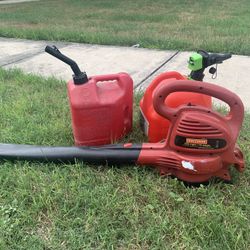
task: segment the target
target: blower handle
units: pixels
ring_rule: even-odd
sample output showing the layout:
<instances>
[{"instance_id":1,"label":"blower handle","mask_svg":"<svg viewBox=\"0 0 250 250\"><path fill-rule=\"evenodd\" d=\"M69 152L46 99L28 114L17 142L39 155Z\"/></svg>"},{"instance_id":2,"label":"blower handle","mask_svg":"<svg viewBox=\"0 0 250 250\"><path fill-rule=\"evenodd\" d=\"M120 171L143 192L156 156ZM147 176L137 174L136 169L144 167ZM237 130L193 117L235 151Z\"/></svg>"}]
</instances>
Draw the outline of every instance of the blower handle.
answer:
<instances>
[{"instance_id":1,"label":"blower handle","mask_svg":"<svg viewBox=\"0 0 250 250\"><path fill-rule=\"evenodd\" d=\"M76 62L71 59L60 52L58 48L54 45L53 46L49 46L47 45L45 49L45 53L46 52L60 60L69 65L74 73L74 83L77 84L82 84L87 82L88 80L87 76L85 72L81 72L81 71L78 66Z\"/></svg>"},{"instance_id":2,"label":"blower handle","mask_svg":"<svg viewBox=\"0 0 250 250\"><path fill-rule=\"evenodd\" d=\"M171 108L165 105L165 100L168 95L174 92L191 92L198 93L211 96L223 101L229 105L230 109L229 114L225 117L228 121L231 128L239 130L241 126L243 120L244 114L244 108L243 104L241 100L237 95L230 91L222 87L210 83L206 83L198 81L188 80L177 80L169 81L168 83L158 87L154 93L153 100L153 104L154 108L158 114L172 121L176 116L179 110L184 107ZM208 112L211 112L207 108L200 106L198 108L202 108ZM189 107L192 108L192 106Z\"/></svg>"}]
</instances>

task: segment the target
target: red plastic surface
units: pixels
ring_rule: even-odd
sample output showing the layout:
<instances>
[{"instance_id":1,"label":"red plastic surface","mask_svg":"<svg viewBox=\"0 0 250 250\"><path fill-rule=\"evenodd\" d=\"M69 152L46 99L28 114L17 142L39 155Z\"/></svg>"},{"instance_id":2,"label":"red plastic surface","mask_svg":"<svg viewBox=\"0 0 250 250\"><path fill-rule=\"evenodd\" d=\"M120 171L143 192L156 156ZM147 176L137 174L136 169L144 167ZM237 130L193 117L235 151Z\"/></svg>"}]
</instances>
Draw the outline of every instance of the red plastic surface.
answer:
<instances>
[{"instance_id":1,"label":"red plastic surface","mask_svg":"<svg viewBox=\"0 0 250 250\"><path fill-rule=\"evenodd\" d=\"M153 106L153 95L156 88L161 85L166 85L172 80L183 80L187 79L186 77L177 72L174 71L170 72L165 72L156 77L149 86L140 102L140 108L144 118L144 129L145 133L148 137L148 142L157 142L162 140L166 138L167 136L170 124L169 120L162 116L158 114L155 110ZM203 94L187 92L176 92L178 93L173 93L168 96L165 100L165 105L168 107L177 107L180 105L190 103L197 105L201 105L205 107L211 108L211 97ZM175 82L178 84L178 81Z\"/></svg>"},{"instance_id":2,"label":"red plastic surface","mask_svg":"<svg viewBox=\"0 0 250 250\"><path fill-rule=\"evenodd\" d=\"M132 126L132 116L133 94L133 82L130 76L125 73L120 73L118 74L92 76L87 83L80 85L75 85L72 80L68 82L68 93L71 112L73 133L76 146L77 145L101 145L113 143L131 130Z\"/></svg>"},{"instance_id":3,"label":"red plastic surface","mask_svg":"<svg viewBox=\"0 0 250 250\"><path fill-rule=\"evenodd\" d=\"M172 175L177 177L182 180L190 182L200 182L207 181L212 177L218 177L226 180L230 180L229 167L233 164L236 169L241 172L244 170L244 158L242 153L236 143L243 120L244 114L244 108L242 102L238 96L226 89L212 84L195 81L185 80L171 80L168 84L159 86L154 93L153 100L154 108L158 114L170 120L171 124L168 135L165 141L161 143L144 143L137 163L144 165L153 165L160 170L161 175ZM217 98L228 104L230 108L230 112L225 116L209 108L204 107L200 105L196 106L183 105L175 108L171 108L167 106L164 100L171 94L177 91L189 91L195 93L206 94ZM225 142L220 146L221 140Z\"/></svg>"}]
</instances>

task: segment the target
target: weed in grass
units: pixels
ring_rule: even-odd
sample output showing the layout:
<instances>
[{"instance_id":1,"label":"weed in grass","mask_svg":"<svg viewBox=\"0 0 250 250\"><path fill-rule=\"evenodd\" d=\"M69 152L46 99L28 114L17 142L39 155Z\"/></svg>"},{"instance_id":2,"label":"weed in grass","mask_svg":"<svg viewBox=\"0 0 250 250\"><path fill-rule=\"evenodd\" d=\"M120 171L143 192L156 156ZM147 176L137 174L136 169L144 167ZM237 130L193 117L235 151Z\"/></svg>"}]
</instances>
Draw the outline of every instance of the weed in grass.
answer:
<instances>
[{"instance_id":1,"label":"weed in grass","mask_svg":"<svg viewBox=\"0 0 250 250\"><path fill-rule=\"evenodd\" d=\"M250 232L249 228L250 216L250 174L248 165L250 161L250 138L249 127L250 115L246 114L244 125L238 142L245 152L246 160L246 171L241 175L234 173L234 185L228 185L221 182L211 182L206 186L202 185L196 188L186 186L181 182L173 178L162 178L150 168L140 168L133 166L108 167L104 166L91 166L80 163L69 165L61 165L24 162L0 162L0 249L7 249L250 249ZM32 75L26 75L19 71L6 71L0 69L0 136L1 142L41 144L48 145L73 145L65 83L51 78L45 79ZM144 140L143 136L137 126L138 116L137 110L135 114L134 132L127 137L135 142ZM140 97L136 96L137 104Z\"/></svg>"}]
</instances>

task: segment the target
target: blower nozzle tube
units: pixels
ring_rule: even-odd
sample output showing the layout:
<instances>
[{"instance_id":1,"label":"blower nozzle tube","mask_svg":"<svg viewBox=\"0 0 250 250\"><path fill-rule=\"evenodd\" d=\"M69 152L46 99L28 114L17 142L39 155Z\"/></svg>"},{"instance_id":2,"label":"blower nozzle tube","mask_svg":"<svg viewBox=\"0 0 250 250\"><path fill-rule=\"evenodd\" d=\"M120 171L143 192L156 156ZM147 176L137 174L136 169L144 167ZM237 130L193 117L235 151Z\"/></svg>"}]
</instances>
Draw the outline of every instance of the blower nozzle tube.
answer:
<instances>
[{"instance_id":1,"label":"blower nozzle tube","mask_svg":"<svg viewBox=\"0 0 250 250\"><path fill-rule=\"evenodd\" d=\"M101 147L63 147L43 146L12 144L0 144L0 159L7 160L22 160L42 162L67 163L73 163L79 161L86 163L95 164L119 164L134 164L137 162L142 146L138 144L133 146L129 148L125 148L123 144L113 145L109 145Z\"/></svg>"}]
</instances>

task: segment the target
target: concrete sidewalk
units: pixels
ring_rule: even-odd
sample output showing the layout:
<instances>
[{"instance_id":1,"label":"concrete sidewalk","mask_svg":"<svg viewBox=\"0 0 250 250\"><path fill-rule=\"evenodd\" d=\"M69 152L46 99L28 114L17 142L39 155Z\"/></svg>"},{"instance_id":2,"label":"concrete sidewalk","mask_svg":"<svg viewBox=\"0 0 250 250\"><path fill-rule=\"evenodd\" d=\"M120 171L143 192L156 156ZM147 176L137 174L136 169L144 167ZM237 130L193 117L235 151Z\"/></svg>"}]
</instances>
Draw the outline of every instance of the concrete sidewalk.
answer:
<instances>
[{"instance_id":1,"label":"concrete sidewalk","mask_svg":"<svg viewBox=\"0 0 250 250\"><path fill-rule=\"evenodd\" d=\"M66 55L70 57L78 63L81 69L86 71L88 75L107 74L121 72L128 72L132 77L134 81L134 87L137 89L145 89L152 79L161 72L175 70L188 75L187 60L192 52L164 51L139 48L110 46L92 45L70 43L39 41L21 40L0 38L0 67L6 68L20 68L25 72L38 74L44 76L53 76L60 79L67 80L71 78L72 73L70 67L53 57L44 52L44 49L47 44L51 45L55 44ZM222 64L218 66L218 75L216 79L211 79L211 75L206 71L205 81L218 84L227 88L238 94L241 98L246 108L250 110L250 98L248 98L250 91L249 77L248 74L250 70L250 57L233 55L233 57Z\"/></svg>"},{"instance_id":2,"label":"concrete sidewalk","mask_svg":"<svg viewBox=\"0 0 250 250\"><path fill-rule=\"evenodd\" d=\"M16 4L26 2L30 2L39 1L41 0L1 0L0 3L0 5L11 4Z\"/></svg>"}]
</instances>

